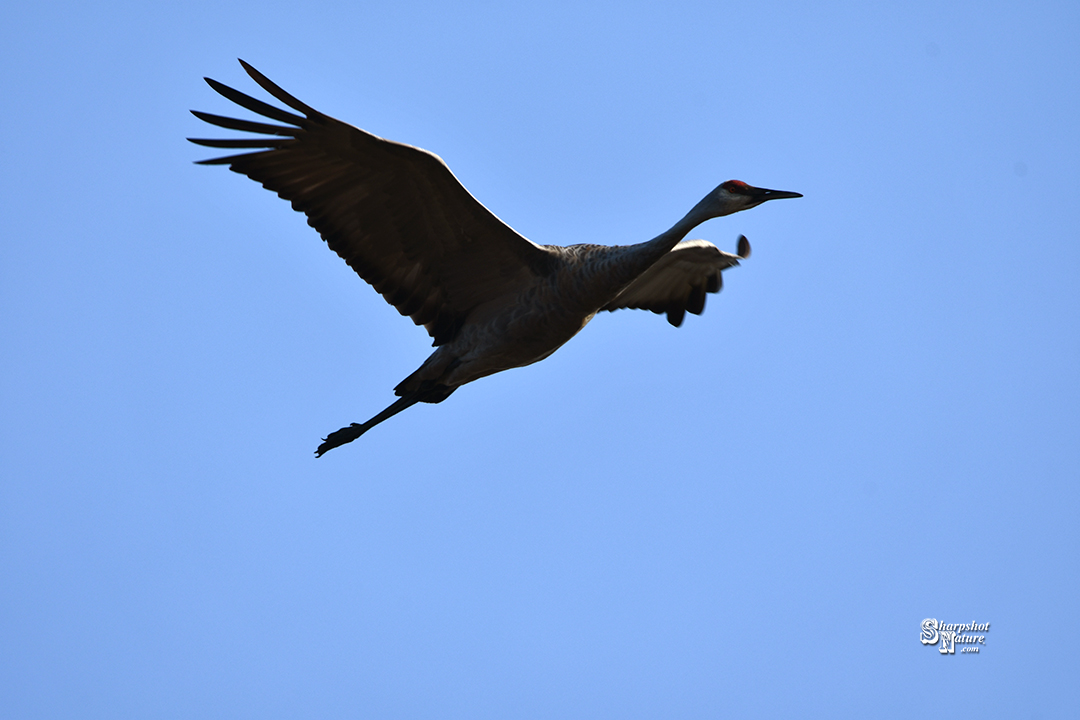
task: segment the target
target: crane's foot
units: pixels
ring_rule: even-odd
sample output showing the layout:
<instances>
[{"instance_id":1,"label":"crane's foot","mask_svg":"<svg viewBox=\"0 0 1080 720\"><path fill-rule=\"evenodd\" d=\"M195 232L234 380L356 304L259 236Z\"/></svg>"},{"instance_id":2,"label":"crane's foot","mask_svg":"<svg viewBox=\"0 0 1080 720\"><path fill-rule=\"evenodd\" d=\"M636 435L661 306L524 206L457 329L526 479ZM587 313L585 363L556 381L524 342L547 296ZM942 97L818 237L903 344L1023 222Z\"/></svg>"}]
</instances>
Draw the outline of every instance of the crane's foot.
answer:
<instances>
[{"instance_id":1,"label":"crane's foot","mask_svg":"<svg viewBox=\"0 0 1080 720\"><path fill-rule=\"evenodd\" d=\"M320 457L328 451L336 447L353 441L370 429L396 414L420 401L423 396L415 393L400 398L374 417L362 424L355 423L329 434L321 445L316 450L316 457Z\"/></svg>"},{"instance_id":2,"label":"crane's foot","mask_svg":"<svg viewBox=\"0 0 1080 720\"><path fill-rule=\"evenodd\" d=\"M350 426L342 428L329 434L319 446L315 452L316 457L320 457L328 451L339 446L349 443L361 436L369 428L364 424L352 423Z\"/></svg>"}]
</instances>

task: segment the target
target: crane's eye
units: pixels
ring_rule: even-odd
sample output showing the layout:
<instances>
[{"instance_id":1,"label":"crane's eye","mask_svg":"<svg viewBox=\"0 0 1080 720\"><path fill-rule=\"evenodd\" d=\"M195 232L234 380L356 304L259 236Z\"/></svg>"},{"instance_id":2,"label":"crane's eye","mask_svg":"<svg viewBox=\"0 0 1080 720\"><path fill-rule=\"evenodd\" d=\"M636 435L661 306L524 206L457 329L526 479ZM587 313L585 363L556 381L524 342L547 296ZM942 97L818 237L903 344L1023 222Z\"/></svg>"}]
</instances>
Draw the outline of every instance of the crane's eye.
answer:
<instances>
[{"instance_id":1,"label":"crane's eye","mask_svg":"<svg viewBox=\"0 0 1080 720\"><path fill-rule=\"evenodd\" d=\"M732 194L747 194L749 187L746 183L738 180L730 180L725 182L720 186Z\"/></svg>"}]
</instances>

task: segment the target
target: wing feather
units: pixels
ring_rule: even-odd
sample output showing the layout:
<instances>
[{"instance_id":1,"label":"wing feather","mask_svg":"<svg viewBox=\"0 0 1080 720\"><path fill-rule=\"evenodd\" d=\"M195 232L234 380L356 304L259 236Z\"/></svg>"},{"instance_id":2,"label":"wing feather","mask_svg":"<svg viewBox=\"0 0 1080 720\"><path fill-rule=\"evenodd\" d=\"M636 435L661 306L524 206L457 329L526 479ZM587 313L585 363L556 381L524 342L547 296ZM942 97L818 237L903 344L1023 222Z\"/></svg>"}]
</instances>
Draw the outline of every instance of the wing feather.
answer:
<instances>
[{"instance_id":1,"label":"wing feather","mask_svg":"<svg viewBox=\"0 0 1080 720\"><path fill-rule=\"evenodd\" d=\"M475 306L522 291L554 268L554 254L520 236L469 194L439 157L421 149L389 141L324 115L294 98L242 60L246 73L269 94L302 116L285 111L213 80L206 80L215 91L243 108L283 124L275 125L192 111L195 116L215 126L273 137L234 139L190 139L196 144L218 148L251 149L255 151L200 161L204 164L225 164L289 201L294 209L307 215L308 222L340 257L402 314L425 326L437 346L451 340Z\"/></svg>"},{"instance_id":2,"label":"wing feather","mask_svg":"<svg viewBox=\"0 0 1080 720\"><path fill-rule=\"evenodd\" d=\"M649 310L658 314L666 313L669 323L676 327L680 326L687 312L699 315L704 311L707 293L716 293L722 289L722 271L739 264L739 260L749 256L750 246L744 235L740 236L737 255L722 252L715 245L703 240L682 241L638 278L603 309L610 311L626 308Z\"/></svg>"}]
</instances>

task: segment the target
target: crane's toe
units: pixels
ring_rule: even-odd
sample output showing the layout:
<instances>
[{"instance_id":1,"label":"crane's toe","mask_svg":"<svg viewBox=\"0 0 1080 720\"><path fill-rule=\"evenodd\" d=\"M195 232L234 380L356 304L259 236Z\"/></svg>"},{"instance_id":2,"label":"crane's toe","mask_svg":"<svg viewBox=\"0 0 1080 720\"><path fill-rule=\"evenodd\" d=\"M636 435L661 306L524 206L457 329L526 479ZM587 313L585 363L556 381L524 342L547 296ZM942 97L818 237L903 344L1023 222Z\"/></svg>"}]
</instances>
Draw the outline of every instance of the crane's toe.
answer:
<instances>
[{"instance_id":1,"label":"crane's toe","mask_svg":"<svg viewBox=\"0 0 1080 720\"><path fill-rule=\"evenodd\" d=\"M316 457L320 457L328 451L341 445L346 444L360 437L367 429L363 424L353 423L350 426L342 428L329 434L315 451Z\"/></svg>"}]
</instances>

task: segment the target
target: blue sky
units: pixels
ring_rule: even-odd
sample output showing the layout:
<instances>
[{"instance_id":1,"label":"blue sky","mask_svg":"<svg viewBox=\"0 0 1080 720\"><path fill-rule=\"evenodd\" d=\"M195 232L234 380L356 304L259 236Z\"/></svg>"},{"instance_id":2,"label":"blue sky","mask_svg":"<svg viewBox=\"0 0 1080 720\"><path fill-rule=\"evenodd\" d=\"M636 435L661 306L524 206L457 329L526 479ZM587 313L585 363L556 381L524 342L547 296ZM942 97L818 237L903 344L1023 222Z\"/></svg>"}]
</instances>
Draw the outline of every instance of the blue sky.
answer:
<instances>
[{"instance_id":1,"label":"blue sky","mask_svg":"<svg viewBox=\"0 0 1080 720\"><path fill-rule=\"evenodd\" d=\"M307 3L74 4L46 2L5 8L0 29L0 69L5 95L0 224L0 704L9 718L126 717L912 717L947 709L976 717L1077 717L1080 473L1080 229L1074 196L1080 180L1080 7L1074 3L697 3ZM549 360L468 385L443 404L417 406L316 462L311 453L322 435L388 405L392 388L427 356L430 340L357 278L284 202L237 174L191 164L211 154L183 139L215 134L186 111L233 112L201 79L204 74L261 97L235 60L240 56L313 107L378 134L438 152L479 200L536 243L640 243L669 227L714 185L731 178L806 195L710 222L693 233L728 250L746 233L755 252L679 330L647 312L602 315ZM921 620L992 623L980 654L944 656L917 640Z\"/></svg>"}]
</instances>

